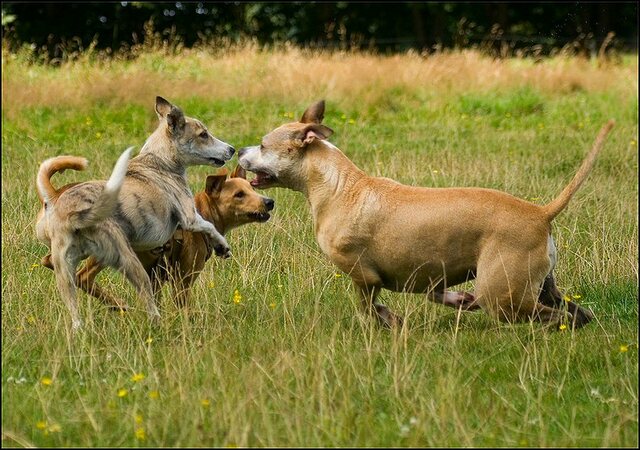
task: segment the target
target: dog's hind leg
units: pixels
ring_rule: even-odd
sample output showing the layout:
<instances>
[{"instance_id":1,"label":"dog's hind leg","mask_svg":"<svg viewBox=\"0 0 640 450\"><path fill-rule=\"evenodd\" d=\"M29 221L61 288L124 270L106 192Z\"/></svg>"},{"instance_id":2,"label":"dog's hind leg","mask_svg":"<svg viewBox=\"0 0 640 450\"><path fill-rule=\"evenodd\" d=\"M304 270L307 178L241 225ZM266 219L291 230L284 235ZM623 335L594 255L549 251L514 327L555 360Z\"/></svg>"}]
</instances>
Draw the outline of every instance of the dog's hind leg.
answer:
<instances>
[{"instance_id":1,"label":"dog's hind leg","mask_svg":"<svg viewBox=\"0 0 640 450\"><path fill-rule=\"evenodd\" d=\"M546 306L537 301L544 278L544 274L548 272L550 267L549 260L543 255L536 254L532 251L527 259L520 255L510 255L506 252L493 251L488 253L488 257L481 257L478 266L476 282L476 299L483 309L494 319L511 323L533 319L554 326L558 326L566 320L571 321L572 315L559 309ZM523 259L529 263L523 263Z\"/></svg>"},{"instance_id":2,"label":"dog's hind leg","mask_svg":"<svg viewBox=\"0 0 640 450\"><path fill-rule=\"evenodd\" d=\"M75 268L79 261L79 257L75 255L70 243L64 242L62 238L52 240L51 262L53 264L57 287L71 315L72 323L72 330L75 331L82 327L82 322L79 316L77 301L77 296L75 282Z\"/></svg>"},{"instance_id":3,"label":"dog's hind leg","mask_svg":"<svg viewBox=\"0 0 640 450\"><path fill-rule=\"evenodd\" d=\"M459 308L465 311L473 311L481 308L474 295L468 292L462 291L433 291L433 299L429 295L429 299L435 301L433 302L458 309Z\"/></svg>"},{"instance_id":4,"label":"dog's hind leg","mask_svg":"<svg viewBox=\"0 0 640 450\"><path fill-rule=\"evenodd\" d=\"M159 323L160 319L160 314L156 305L150 278L137 256L128 244L119 247L119 263L116 267L135 287L139 296L145 301L147 311L150 321L155 324Z\"/></svg>"},{"instance_id":5,"label":"dog's hind leg","mask_svg":"<svg viewBox=\"0 0 640 450\"><path fill-rule=\"evenodd\" d=\"M577 328L584 326L594 318L593 312L569 300L565 300L563 295L557 286L552 271L545 277L538 300L543 305L555 308L563 308L566 304L567 309L573 316L573 326Z\"/></svg>"},{"instance_id":6,"label":"dog's hind leg","mask_svg":"<svg viewBox=\"0 0 640 450\"><path fill-rule=\"evenodd\" d=\"M94 256L87 259L82 269L77 272L76 277L76 282L78 286L88 294L100 300L111 309L115 311L125 310L129 309L127 304L113 297L102 289L95 280L96 276L104 267Z\"/></svg>"}]
</instances>

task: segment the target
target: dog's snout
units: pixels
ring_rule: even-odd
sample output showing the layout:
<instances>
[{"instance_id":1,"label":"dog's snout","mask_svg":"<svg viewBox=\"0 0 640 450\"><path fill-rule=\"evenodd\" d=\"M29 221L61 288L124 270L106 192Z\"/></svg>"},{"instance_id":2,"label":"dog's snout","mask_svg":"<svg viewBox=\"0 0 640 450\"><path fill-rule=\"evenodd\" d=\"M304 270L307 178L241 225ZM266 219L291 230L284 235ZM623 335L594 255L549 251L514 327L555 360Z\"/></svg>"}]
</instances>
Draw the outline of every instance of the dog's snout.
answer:
<instances>
[{"instance_id":1,"label":"dog's snout","mask_svg":"<svg viewBox=\"0 0 640 450\"><path fill-rule=\"evenodd\" d=\"M235 148L233 146L229 145L228 147L228 151L231 158L235 152Z\"/></svg>"},{"instance_id":2,"label":"dog's snout","mask_svg":"<svg viewBox=\"0 0 640 450\"><path fill-rule=\"evenodd\" d=\"M273 210L275 203L273 199L269 198L265 198L263 201L268 211L269 211Z\"/></svg>"}]
</instances>

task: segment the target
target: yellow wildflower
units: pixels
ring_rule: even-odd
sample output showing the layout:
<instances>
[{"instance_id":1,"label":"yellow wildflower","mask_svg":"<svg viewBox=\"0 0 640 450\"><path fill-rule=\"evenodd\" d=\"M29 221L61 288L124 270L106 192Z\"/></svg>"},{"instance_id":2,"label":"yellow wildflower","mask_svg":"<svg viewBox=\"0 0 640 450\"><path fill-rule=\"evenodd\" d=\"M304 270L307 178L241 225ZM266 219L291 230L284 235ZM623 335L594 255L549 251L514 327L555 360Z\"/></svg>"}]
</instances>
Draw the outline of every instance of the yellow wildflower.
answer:
<instances>
[{"instance_id":1,"label":"yellow wildflower","mask_svg":"<svg viewBox=\"0 0 640 450\"><path fill-rule=\"evenodd\" d=\"M41 384L45 386L50 386L53 382L53 380L51 378L47 377L43 377L41 380Z\"/></svg>"},{"instance_id":2,"label":"yellow wildflower","mask_svg":"<svg viewBox=\"0 0 640 450\"><path fill-rule=\"evenodd\" d=\"M145 377L146 376L142 373L136 373L131 377L131 381L136 382L142 381Z\"/></svg>"},{"instance_id":3,"label":"yellow wildflower","mask_svg":"<svg viewBox=\"0 0 640 450\"><path fill-rule=\"evenodd\" d=\"M159 398L159 392L157 390L153 390L149 392L149 398L151 399L155 399Z\"/></svg>"},{"instance_id":4,"label":"yellow wildflower","mask_svg":"<svg viewBox=\"0 0 640 450\"><path fill-rule=\"evenodd\" d=\"M348 123L351 124L355 124L355 120L353 119L349 119Z\"/></svg>"},{"instance_id":5,"label":"yellow wildflower","mask_svg":"<svg viewBox=\"0 0 640 450\"><path fill-rule=\"evenodd\" d=\"M210 281L208 285L209 288L213 288L215 287L215 283L212 281Z\"/></svg>"},{"instance_id":6,"label":"yellow wildflower","mask_svg":"<svg viewBox=\"0 0 640 450\"><path fill-rule=\"evenodd\" d=\"M238 304L241 302L242 298L242 297L239 291L236 289L234 292L234 294L233 299L234 303Z\"/></svg>"},{"instance_id":7,"label":"yellow wildflower","mask_svg":"<svg viewBox=\"0 0 640 450\"><path fill-rule=\"evenodd\" d=\"M619 351L622 353L624 353L628 351L628 345L623 345L625 344L621 345L620 344Z\"/></svg>"},{"instance_id":8,"label":"yellow wildflower","mask_svg":"<svg viewBox=\"0 0 640 450\"><path fill-rule=\"evenodd\" d=\"M210 400L206 399L202 399L201 402L200 401L202 407L206 408L210 406Z\"/></svg>"},{"instance_id":9,"label":"yellow wildflower","mask_svg":"<svg viewBox=\"0 0 640 450\"><path fill-rule=\"evenodd\" d=\"M335 278L341 278L342 276L343 275L339 273L335 273Z\"/></svg>"},{"instance_id":10,"label":"yellow wildflower","mask_svg":"<svg viewBox=\"0 0 640 450\"><path fill-rule=\"evenodd\" d=\"M96 138L100 139L102 135L100 132L96 132L95 137L96 135Z\"/></svg>"},{"instance_id":11,"label":"yellow wildflower","mask_svg":"<svg viewBox=\"0 0 640 450\"><path fill-rule=\"evenodd\" d=\"M47 428L47 422L45 421L38 421L36 424L36 428L43 430Z\"/></svg>"},{"instance_id":12,"label":"yellow wildflower","mask_svg":"<svg viewBox=\"0 0 640 450\"><path fill-rule=\"evenodd\" d=\"M567 325L566 324L562 324L559 326L559 330L561 331L565 331L567 329Z\"/></svg>"},{"instance_id":13,"label":"yellow wildflower","mask_svg":"<svg viewBox=\"0 0 640 450\"><path fill-rule=\"evenodd\" d=\"M129 391L125 388L120 388L117 392L117 396L121 398L123 398L127 396L128 392Z\"/></svg>"},{"instance_id":14,"label":"yellow wildflower","mask_svg":"<svg viewBox=\"0 0 640 450\"><path fill-rule=\"evenodd\" d=\"M274 309L276 307L276 303L274 302L272 302L269 304L270 308Z\"/></svg>"},{"instance_id":15,"label":"yellow wildflower","mask_svg":"<svg viewBox=\"0 0 640 450\"><path fill-rule=\"evenodd\" d=\"M146 438L146 434L144 428L140 427L135 430L135 436L137 440L144 441Z\"/></svg>"},{"instance_id":16,"label":"yellow wildflower","mask_svg":"<svg viewBox=\"0 0 640 450\"><path fill-rule=\"evenodd\" d=\"M579 294L574 294L571 296L575 299L580 299L582 296Z\"/></svg>"},{"instance_id":17,"label":"yellow wildflower","mask_svg":"<svg viewBox=\"0 0 640 450\"><path fill-rule=\"evenodd\" d=\"M141 424L143 421L143 416L140 414L136 414L134 418L134 419L137 424Z\"/></svg>"},{"instance_id":18,"label":"yellow wildflower","mask_svg":"<svg viewBox=\"0 0 640 450\"><path fill-rule=\"evenodd\" d=\"M145 341L146 344L151 344L149 343L153 342L153 339L150 335Z\"/></svg>"},{"instance_id":19,"label":"yellow wildflower","mask_svg":"<svg viewBox=\"0 0 640 450\"><path fill-rule=\"evenodd\" d=\"M570 300L571 300L569 296L565 294L563 297L563 300L566 302L570 302Z\"/></svg>"}]
</instances>

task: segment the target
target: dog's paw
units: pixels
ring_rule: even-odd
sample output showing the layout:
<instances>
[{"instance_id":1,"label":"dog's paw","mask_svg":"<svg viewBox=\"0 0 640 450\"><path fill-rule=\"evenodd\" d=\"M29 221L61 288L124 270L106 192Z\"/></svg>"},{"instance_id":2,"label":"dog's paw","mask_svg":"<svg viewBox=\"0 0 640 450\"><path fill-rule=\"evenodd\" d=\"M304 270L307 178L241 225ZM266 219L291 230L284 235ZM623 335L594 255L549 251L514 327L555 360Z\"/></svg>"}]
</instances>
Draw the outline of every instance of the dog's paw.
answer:
<instances>
[{"instance_id":1,"label":"dog's paw","mask_svg":"<svg viewBox=\"0 0 640 450\"><path fill-rule=\"evenodd\" d=\"M595 318L594 314L591 310L578 306L576 310L573 313L573 319L572 324L574 328L579 328L585 325Z\"/></svg>"},{"instance_id":2,"label":"dog's paw","mask_svg":"<svg viewBox=\"0 0 640 450\"><path fill-rule=\"evenodd\" d=\"M124 313L129 311L129 306L125 303L121 304L119 303L116 303L108 305L108 309L113 312Z\"/></svg>"},{"instance_id":3,"label":"dog's paw","mask_svg":"<svg viewBox=\"0 0 640 450\"><path fill-rule=\"evenodd\" d=\"M213 247L216 255L225 259L229 258L232 256L231 251L229 246L224 244L220 244Z\"/></svg>"},{"instance_id":4,"label":"dog's paw","mask_svg":"<svg viewBox=\"0 0 640 450\"><path fill-rule=\"evenodd\" d=\"M385 306L381 304L374 304L375 312L378 320L384 328L394 329L398 330L402 328L403 324L403 318L400 316L392 312Z\"/></svg>"}]
</instances>

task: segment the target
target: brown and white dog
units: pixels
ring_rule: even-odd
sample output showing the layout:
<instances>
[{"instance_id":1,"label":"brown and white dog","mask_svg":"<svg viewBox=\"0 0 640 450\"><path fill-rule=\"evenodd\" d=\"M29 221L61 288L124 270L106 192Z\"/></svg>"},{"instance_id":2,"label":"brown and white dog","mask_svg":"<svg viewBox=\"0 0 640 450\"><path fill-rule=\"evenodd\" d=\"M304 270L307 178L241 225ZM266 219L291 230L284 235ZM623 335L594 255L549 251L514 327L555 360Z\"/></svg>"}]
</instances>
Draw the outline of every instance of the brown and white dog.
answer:
<instances>
[{"instance_id":1,"label":"brown and white dog","mask_svg":"<svg viewBox=\"0 0 640 450\"><path fill-rule=\"evenodd\" d=\"M75 276L77 263L92 255L101 265L114 267L122 272L136 288L139 295L144 299L150 320L158 321L160 316L155 303L150 280L135 252L149 251L162 246L168 241L179 226L184 230L207 233L213 240L216 253L226 257L230 256L229 246L224 238L211 223L203 219L196 210L193 197L186 180L186 167L194 165L208 165L221 166L232 157L235 150L229 145L212 136L199 120L188 117L178 108L161 97L157 97L155 109L160 121L159 126L146 141L139 155L129 161L131 147L119 157L109 181L92 181L75 184L60 193L52 187L47 175L52 171L52 159L41 164L37 179L38 192L45 209L36 226L37 237L51 249L51 263L55 269L57 286L71 314L73 330L82 326L77 307ZM77 167L82 168L85 164L81 162Z\"/></svg>"},{"instance_id":2,"label":"brown and white dog","mask_svg":"<svg viewBox=\"0 0 640 450\"><path fill-rule=\"evenodd\" d=\"M233 229L246 224L267 222L270 217L269 213L274 207L274 200L256 193L246 178L246 171L238 165L231 175L223 168L218 174L207 176L204 190L195 194L196 209L203 218L213 224L222 235ZM173 285L176 304L181 307L187 305L191 286L213 254L213 241L206 233L177 230L169 241L162 248L136 253L150 277L155 297L164 283L168 281ZM102 289L95 280L98 273L104 268L92 255L77 273L76 283L83 290L114 309L127 309L126 305L117 298L113 297ZM75 157L59 157L55 164L51 164L47 173L49 178L55 173L70 169L84 168L83 158ZM53 269L49 254L42 259L43 266ZM63 192L73 185L64 185L57 192Z\"/></svg>"},{"instance_id":3,"label":"brown and white dog","mask_svg":"<svg viewBox=\"0 0 640 450\"><path fill-rule=\"evenodd\" d=\"M566 206L589 172L608 132L614 124L612 120L602 129L593 148L568 186L550 204L539 206L494 189L472 188L432 188L407 186L390 179L368 176L327 140L333 131L321 123L324 115L324 101L310 105L299 121L282 125L264 136L260 146L241 148L238 161L246 169L257 174L251 185L258 188L283 187L302 192L310 204L317 242L324 253L342 270L350 274L361 295L363 306L387 326L401 325L402 319L375 300L381 289L427 294L435 302L466 310L480 307L495 319L512 322L532 319L558 326L566 318L576 326L582 326L593 318L592 312L570 301L565 312L563 298L556 285L552 272L556 262L556 248L551 235L551 222ZM475 278L475 293L452 292L445 289Z\"/></svg>"}]
</instances>

